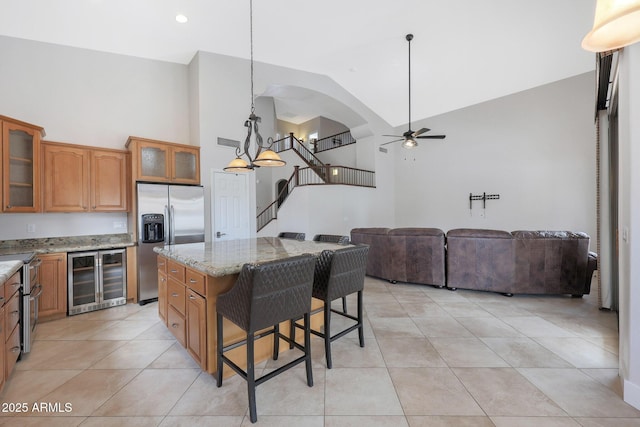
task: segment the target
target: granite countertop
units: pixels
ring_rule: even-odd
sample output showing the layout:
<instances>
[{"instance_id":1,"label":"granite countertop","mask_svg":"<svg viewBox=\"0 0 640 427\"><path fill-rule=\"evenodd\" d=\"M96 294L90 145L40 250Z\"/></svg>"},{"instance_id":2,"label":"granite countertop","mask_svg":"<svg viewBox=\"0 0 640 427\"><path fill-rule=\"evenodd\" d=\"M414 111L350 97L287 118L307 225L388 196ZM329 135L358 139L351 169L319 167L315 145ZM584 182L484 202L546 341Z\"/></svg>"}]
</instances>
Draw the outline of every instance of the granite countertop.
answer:
<instances>
[{"instance_id":1,"label":"granite countertop","mask_svg":"<svg viewBox=\"0 0 640 427\"><path fill-rule=\"evenodd\" d=\"M20 270L23 265L23 261L0 261L0 285L6 281L16 272Z\"/></svg>"},{"instance_id":2,"label":"granite countertop","mask_svg":"<svg viewBox=\"0 0 640 427\"><path fill-rule=\"evenodd\" d=\"M0 241L0 255L29 252L42 253L67 252L75 252L88 250L103 249L120 248L134 245L130 235L125 233L120 234L93 235L81 236L57 237L46 238L26 239Z\"/></svg>"},{"instance_id":3,"label":"granite countertop","mask_svg":"<svg viewBox=\"0 0 640 427\"><path fill-rule=\"evenodd\" d=\"M286 258L307 253L318 255L325 249L334 250L343 248L346 246L332 243L293 240L274 237L255 238L243 239L198 243L159 246L154 248L155 252L212 276L217 277L240 273L243 264L263 262Z\"/></svg>"}]
</instances>

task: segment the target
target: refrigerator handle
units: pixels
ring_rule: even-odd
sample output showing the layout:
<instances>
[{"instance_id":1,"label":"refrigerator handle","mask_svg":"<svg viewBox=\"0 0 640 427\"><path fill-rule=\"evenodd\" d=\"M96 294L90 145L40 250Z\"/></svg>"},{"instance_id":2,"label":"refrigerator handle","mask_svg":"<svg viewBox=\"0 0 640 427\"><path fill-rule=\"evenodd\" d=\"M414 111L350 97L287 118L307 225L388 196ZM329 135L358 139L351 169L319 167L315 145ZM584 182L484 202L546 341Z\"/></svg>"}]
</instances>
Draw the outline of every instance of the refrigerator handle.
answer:
<instances>
[{"instance_id":1,"label":"refrigerator handle","mask_svg":"<svg viewBox=\"0 0 640 427\"><path fill-rule=\"evenodd\" d=\"M165 244L171 244L171 231L169 226L170 224L168 207L166 204L164 207L164 224L165 240Z\"/></svg>"},{"instance_id":2,"label":"refrigerator handle","mask_svg":"<svg viewBox=\"0 0 640 427\"><path fill-rule=\"evenodd\" d=\"M170 210L170 218L171 222L170 229L170 233L171 244L175 244L175 224L174 207L175 206L171 205Z\"/></svg>"}]
</instances>

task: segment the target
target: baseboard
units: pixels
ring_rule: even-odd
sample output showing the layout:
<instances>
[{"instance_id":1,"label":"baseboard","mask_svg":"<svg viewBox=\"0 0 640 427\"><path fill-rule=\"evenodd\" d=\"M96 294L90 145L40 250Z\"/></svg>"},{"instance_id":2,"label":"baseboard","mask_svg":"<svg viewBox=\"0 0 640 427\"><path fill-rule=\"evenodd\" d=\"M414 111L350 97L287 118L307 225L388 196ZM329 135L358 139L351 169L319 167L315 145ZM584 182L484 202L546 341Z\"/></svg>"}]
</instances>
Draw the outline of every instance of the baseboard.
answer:
<instances>
[{"instance_id":1,"label":"baseboard","mask_svg":"<svg viewBox=\"0 0 640 427\"><path fill-rule=\"evenodd\" d=\"M624 401L629 404L640 410L640 385L631 382L627 380L624 380L624 389L623 393L624 397Z\"/></svg>"}]
</instances>

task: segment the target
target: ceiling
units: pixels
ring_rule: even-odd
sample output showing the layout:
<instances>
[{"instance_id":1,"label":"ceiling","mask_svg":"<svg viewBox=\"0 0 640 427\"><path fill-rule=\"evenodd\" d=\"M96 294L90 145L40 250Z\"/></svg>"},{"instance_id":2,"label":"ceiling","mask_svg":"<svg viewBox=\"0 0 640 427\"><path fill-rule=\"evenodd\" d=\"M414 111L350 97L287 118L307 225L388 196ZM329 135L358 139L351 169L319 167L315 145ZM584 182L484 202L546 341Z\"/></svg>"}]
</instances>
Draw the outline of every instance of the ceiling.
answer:
<instances>
[{"instance_id":1,"label":"ceiling","mask_svg":"<svg viewBox=\"0 0 640 427\"><path fill-rule=\"evenodd\" d=\"M580 42L592 26L596 0L393 0L254 0L254 60L317 73L329 76L394 127L406 124L408 119L407 33L412 33L412 120L422 119L583 73L595 69L595 54L581 50ZM198 50L245 58L249 58L249 0L2 0L0 35L15 37L184 64L188 64ZM186 15L190 21L180 25L175 19L177 12Z\"/></svg>"}]
</instances>

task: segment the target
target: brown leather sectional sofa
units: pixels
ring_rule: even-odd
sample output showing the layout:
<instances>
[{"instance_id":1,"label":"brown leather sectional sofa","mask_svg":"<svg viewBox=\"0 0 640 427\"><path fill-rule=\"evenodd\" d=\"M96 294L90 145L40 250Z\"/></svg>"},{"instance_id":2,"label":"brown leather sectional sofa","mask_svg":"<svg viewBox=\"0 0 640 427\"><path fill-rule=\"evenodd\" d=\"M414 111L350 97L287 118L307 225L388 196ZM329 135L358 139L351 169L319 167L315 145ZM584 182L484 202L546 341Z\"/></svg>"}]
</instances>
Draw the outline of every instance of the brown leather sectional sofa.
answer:
<instances>
[{"instance_id":1,"label":"brown leather sectional sofa","mask_svg":"<svg viewBox=\"0 0 640 427\"><path fill-rule=\"evenodd\" d=\"M394 282L398 281L431 285L453 289L459 288L490 291L506 294L570 294L574 296L589 294L592 274L597 267L597 255L589 250L589 235L565 231L515 231L511 233L499 230L471 229L454 229L446 233L436 228L356 228L351 231L351 243L365 243L370 245L367 274Z\"/></svg>"}]
</instances>

